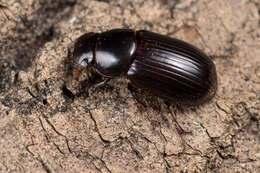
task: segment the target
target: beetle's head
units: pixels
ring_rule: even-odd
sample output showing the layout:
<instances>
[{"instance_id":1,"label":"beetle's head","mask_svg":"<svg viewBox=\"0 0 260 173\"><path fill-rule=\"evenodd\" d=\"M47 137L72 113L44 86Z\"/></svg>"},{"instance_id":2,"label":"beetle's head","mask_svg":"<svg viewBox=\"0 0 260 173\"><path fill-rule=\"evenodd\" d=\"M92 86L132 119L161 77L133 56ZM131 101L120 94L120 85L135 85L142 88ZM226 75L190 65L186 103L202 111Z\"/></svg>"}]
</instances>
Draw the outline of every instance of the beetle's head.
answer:
<instances>
[{"instance_id":1,"label":"beetle's head","mask_svg":"<svg viewBox=\"0 0 260 173\"><path fill-rule=\"evenodd\" d=\"M92 32L88 33L87 33L79 37L76 41L74 48L73 56L73 60L78 64L83 67L88 67L94 64L95 53L95 49L97 37L97 34Z\"/></svg>"}]
</instances>

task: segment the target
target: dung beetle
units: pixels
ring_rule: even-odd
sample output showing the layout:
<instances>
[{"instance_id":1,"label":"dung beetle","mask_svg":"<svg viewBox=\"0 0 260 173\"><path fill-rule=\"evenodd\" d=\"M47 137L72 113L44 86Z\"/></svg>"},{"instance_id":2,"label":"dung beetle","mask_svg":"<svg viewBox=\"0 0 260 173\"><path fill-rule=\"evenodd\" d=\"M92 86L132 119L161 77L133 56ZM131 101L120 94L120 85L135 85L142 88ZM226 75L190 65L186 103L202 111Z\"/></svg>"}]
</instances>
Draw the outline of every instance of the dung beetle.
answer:
<instances>
[{"instance_id":1,"label":"dung beetle","mask_svg":"<svg viewBox=\"0 0 260 173\"><path fill-rule=\"evenodd\" d=\"M78 65L88 68L93 66L95 71L103 77L103 81L94 86L97 87L105 85L110 79L120 77L125 77L130 80L130 84L138 88L147 90L154 95L166 100L177 104L198 105L210 99L215 95L217 88L217 78L215 65L207 55L197 48L190 44L180 40L148 31L142 30L135 31L130 29L114 29L101 33L87 33L81 36L76 40L73 54L73 58Z\"/></svg>"}]
</instances>

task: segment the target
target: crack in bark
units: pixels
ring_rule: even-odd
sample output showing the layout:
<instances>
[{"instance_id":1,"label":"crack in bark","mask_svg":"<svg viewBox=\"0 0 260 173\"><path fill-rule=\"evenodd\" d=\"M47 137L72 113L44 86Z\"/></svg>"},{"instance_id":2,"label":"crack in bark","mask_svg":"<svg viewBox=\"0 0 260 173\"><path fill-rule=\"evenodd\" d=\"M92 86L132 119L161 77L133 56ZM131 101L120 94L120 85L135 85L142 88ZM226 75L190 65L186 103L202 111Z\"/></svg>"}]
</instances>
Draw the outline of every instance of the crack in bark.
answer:
<instances>
[{"instance_id":1,"label":"crack in bark","mask_svg":"<svg viewBox=\"0 0 260 173\"><path fill-rule=\"evenodd\" d=\"M14 14L12 10L9 9L9 5L2 3L2 1L0 0L0 11L3 16L9 21L11 21L11 20L15 22L19 22L15 19L15 16L19 16L18 17L23 23L22 17L18 14Z\"/></svg>"},{"instance_id":2,"label":"crack in bark","mask_svg":"<svg viewBox=\"0 0 260 173\"><path fill-rule=\"evenodd\" d=\"M33 140L32 135L31 137L31 141L32 143L25 146L26 151L34 158L40 163L44 171L48 173L51 173L51 169L45 164L47 163L43 163L45 162L40 158L39 154L38 156L35 156L35 155L30 149L31 146L35 146L36 145Z\"/></svg>"},{"instance_id":3,"label":"crack in bark","mask_svg":"<svg viewBox=\"0 0 260 173\"><path fill-rule=\"evenodd\" d=\"M31 138L31 144L26 145L25 147L26 151L32 155L32 156L36 156L34 154L30 149L30 147L36 145L33 140L32 136L30 136ZM29 131L29 133L30 133L30 132Z\"/></svg>"},{"instance_id":4,"label":"crack in bark","mask_svg":"<svg viewBox=\"0 0 260 173\"><path fill-rule=\"evenodd\" d=\"M43 168L47 173L51 173L51 172L50 168L46 165L42 159L38 158L37 160L40 162Z\"/></svg>"},{"instance_id":5,"label":"crack in bark","mask_svg":"<svg viewBox=\"0 0 260 173\"><path fill-rule=\"evenodd\" d=\"M89 110L91 109L86 108L86 110L89 114L91 119L94 123L95 127L95 129L97 132L102 142L106 145L110 145L111 141L104 139L102 135L101 134L96 121L91 111Z\"/></svg>"},{"instance_id":6,"label":"crack in bark","mask_svg":"<svg viewBox=\"0 0 260 173\"><path fill-rule=\"evenodd\" d=\"M65 138L66 144L70 154L74 154L77 158L80 156L75 155L76 153L70 149L69 142L66 136L62 134L58 131L56 129L54 125L49 121L47 117L44 114L42 115L45 120L51 127L55 132L55 133L64 138ZM88 152L86 152L89 157L93 160L98 160L102 163L106 170L110 173L112 173L112 172L107 166L104 160L98 157L96 157L92 155ZM48 139L49 139L47 130L44 127L41 119L39 118L40 123L43 129L47 135L46 135ZM55 142L52 142L60 153L64 155L65 154L59 147ZM93 163L93 164L98 171L101 172L103 171L101 170Z\"/></svg>"},{"instance_id":7,"label":"crack in bark","mask_svg":"<svg viewBox=\"0 0 260 173\"><path fill-rule=\"evenodd\" d=\"M243 115L248 114L248 115L250 119L248 123L243 126L239 126L238 124L239 129L235 130L235 131L232 135L231 133L230 143L229 145L223 146L224 145L220 142L219 144L216 140L222 138L220 137L212 137L209 133L207 129L201 123L201 127L204 128L207 135L210 138L211 144L214 150L213 152L216 152L219 157L224 161L225 160L232 159L236 162L238 163L249 162L253 162L257 160L249 158L247 160L242 162L239 158L231 154L234 152L235 152L234 140L236 136L240 133L245 131L250 125L253 122L259 123L256 117L258 116L256 115L255 115L249 111L249 109L244 102L239 102L241 103L235 104L238 105L238 104L242 105L242 109L243 109L241 113L239 112L235 112L231 110L231 114L241 114ZM208 167L210 169L208 164L212 158L212 156L207 156L207 164L205 169L206 171ZM232 153L226 153L225 150L231 147L232 149ZM223 110L222 109L223 112L228 113L227 111ZM217 105L217 108L221 109L220 105L219 108ZM235 120L233 117L234 121L236 121L238 120ZM219 168L218 166L217 170ZM223 153L224 151L224 155Z\"/></svg>"},{"instance_id":8,"label":"crack in bark","mask_svg":"<svg viewBox=\"0 0 260 173\"><path fill-rule=\"evenodd\" d=\"M134 148L133 143L126 137L121 139L123 140L124 139L130 146L132 150L137 157L138 159L143 160L144 158L138 150Z\"/></svg>"},{"instance_id":9,"label":"crack in bark","mask_svg":"<svg viewBox=\"0 0 260 173\"><path fill-rule=\"evenodd\" d=\"M45 120L47 122L57 135L63 137L65 140L67 148L70 154L71 152L72 154L72 151L69 145L69 142L67 137L59 132L60 131L57 131L55 127L48 119L43 113L42 116ZM42 127L46 134L48 134L48 133L44 127L41 119L39 118L41 117L38 118ZM56 147L60 153L64 154L64 152L62 152L58 145L54 142L52 142Z\"/></svg>"},{"instance_id":10,"label":"crack in bark","mask_svg":"<svg viewBox=\"0 0 260 173\"><path fill-rule=\"evenodd\" d=\"M230 113L223 108L216 102L216 104L217 108L227 114L228 114Z\"/></svg>"},{"instance_id":11,"label":"crack in bark","mask_svg":"<svg viewBox=\"0 0 260 173\"><path fill-rule=\"evenodd\" d=\"M79 154L76 155L76 158L80 159L78 158L87 158L88 157L92 159L90 160L94 160L92 161L96 160L100 161L105 168L109 173L113 173L112 172L107 166L106 162L101 158L94 156L88 152L83 152L86 154L83 156ZM97 167L95 163L92 163L99 172L103 172L102 171L101 169Z\"/></svg>"}]
</instances>

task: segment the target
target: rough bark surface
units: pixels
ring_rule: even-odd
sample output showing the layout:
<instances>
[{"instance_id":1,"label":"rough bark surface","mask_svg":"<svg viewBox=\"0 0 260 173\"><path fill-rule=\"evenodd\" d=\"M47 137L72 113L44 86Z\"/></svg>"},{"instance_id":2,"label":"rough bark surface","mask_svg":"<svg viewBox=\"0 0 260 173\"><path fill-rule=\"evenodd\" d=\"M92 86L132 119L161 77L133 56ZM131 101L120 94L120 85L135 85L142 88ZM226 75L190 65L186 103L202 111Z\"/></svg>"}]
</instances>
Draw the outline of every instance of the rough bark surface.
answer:
<instances>
[{"instance_id":1,"label":"rough bark surface","mask_svg":"<svg viewBox=\"0 0 260 173\"><path fill-rule=\"evenodd\" d=\"M0 0L0 7L0 172L105 172L111 173L128 172L260 172L260 141L259 128L260 94L260 4L258 0L118 0L51 0L47 1L35 0ZM187 144L186 151L182 152L182 143L177 133L170 113L164 109L159 112L149 108L143 110L135 100L127 89L127 82L124 78L110 81L107 86L94 91L89 95L83 93L76 95L83 88L81 84L85 82L87 87L87 75L82 75L78 81L70 76L71 71L68 55L73 46L75 39L85 32L101 32L114 28L120 28L145 29L185 40L204 50L208 55L220 56L214 59L217 69L219 85L216 97L209 102L197 108L188 108L184 111L177 110L177 119L184 129L193 133L184 137Z\"/></svg>"}]
</instances>

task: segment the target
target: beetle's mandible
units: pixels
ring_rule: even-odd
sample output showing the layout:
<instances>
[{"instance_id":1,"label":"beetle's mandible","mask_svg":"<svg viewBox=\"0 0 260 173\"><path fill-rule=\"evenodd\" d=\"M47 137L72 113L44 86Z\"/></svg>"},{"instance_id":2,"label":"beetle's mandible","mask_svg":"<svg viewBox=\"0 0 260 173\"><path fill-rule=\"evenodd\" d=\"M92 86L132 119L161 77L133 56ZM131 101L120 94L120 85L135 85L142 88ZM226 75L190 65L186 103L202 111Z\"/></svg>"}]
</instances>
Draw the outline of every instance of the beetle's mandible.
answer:
<instances>
[{"instance_id":1,"label":"beetle's mandible","mask_svg":"<svg viewBox=\"0 0 260 173\"><path fill-rule=\"evenodd\" d=\"M96 72L102 76L105 80L95 86L105 85L110 78L124 77L128 78L135 87L147 90L153 94L163 99L180 104L198 105L210 99L215 95L217 88L217 78L215 65L207 55L197 48L188 43L174 38L143 30L136 31L129 29L114 29L101 33L87 33L78 38L75 44L73 55L74 60L80 65L84 67L94 66Z\"/></svg>"}]
</instances>

